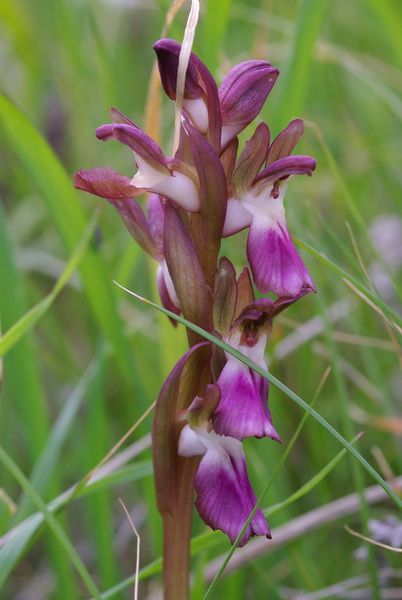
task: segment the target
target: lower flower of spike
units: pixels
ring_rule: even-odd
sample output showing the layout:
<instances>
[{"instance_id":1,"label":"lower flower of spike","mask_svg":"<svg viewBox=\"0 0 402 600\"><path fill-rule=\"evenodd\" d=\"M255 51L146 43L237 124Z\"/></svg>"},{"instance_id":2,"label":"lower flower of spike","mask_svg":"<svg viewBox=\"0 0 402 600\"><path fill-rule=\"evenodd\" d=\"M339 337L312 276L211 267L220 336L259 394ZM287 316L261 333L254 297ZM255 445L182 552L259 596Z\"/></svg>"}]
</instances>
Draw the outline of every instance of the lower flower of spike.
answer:
<instances>
[{"instance_id":1,"label":"lower flower of spike","mask_svg":"<svg viewBox=\"0 0 402 600\"><path fill-rule=\"evenodd\" d=\"M232 545L240 533L256 504L257 500L248 478L245 455L239 440L226 436L217 435L215 431L209 430L207 422L194 429L187 425L183 428L180 436L178 453L182 456L187 457L203 455L195 477L194 483L197 494L196 507L203 521L214 530L219 529L229 536ZM264 535L271 540L271 533L261 508L258 508L237 545L242 548L253 536Z\"/></svg>"}]
</instances>

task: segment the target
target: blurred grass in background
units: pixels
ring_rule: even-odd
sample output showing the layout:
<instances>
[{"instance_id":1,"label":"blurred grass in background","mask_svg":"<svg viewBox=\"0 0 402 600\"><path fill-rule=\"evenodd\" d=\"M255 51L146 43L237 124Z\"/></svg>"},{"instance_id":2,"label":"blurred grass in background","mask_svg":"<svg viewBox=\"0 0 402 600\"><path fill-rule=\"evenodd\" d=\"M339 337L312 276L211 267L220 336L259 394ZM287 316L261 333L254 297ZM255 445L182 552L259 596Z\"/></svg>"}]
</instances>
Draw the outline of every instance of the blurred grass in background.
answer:
<instances>
[{"instance_id":1,"label":"blurred grass in background","mask_svg":"<svg viewBox=\"0 0 402 600\"><path fill-rule=\"evenodd\" d=\"M76 492L76 498L62 494L91 471L153 402L165 377L185 348L184 328L174 329L163 316L126 295L113 284L113 279L144 296L155 299L154 268L129 236L111 205L72 189L73 172L103 164L127 175L134 169L131 153L118 144L100 144L93 135L96 127L108 121L107 107L114 106L142 125L149 78L154 59L151 45L159 38L169 1L16 1L0 3L0 125L0 309L3 336L33 305L42 304L24 320L27 331L17 342L1 340L0 349L4 355L0 429L2 451L0 511L0 582L4 599L25 600L132 597L132 589L124 582L135 570L135 537L117 498L125 503L141 536L141 564L144 568L161 555L161 523L155 507L149 445L150 416L138 427L96 482ZM384 478L401 473L401 387L399 334L392 325L400 305L397 284L402 264L401 173L402 135L402 6L399 0L364 0L329 2L322 0L210 0L204 4L194 49L220 82L231 65L254 57L271 61L282 73L261 114L275 136L294 117L306 119L306 132L296 152L315 156L318 167L312 179L298 177L289 186L287 197L288 223L297 238L328 258L336 268L301 250L318 289L317 297L307 296L275 324L268 355L271 372L310 404L328 364L333 368L314 406L349 441L361 429L366 433L355 445ZM386 598L385 590L402 588L396 553L370 548L344 530L343 523L393 546L402 542L400 515L391 500L350 510L342 520L317 521L270 551L221 579L209 597L238 599L329 598L337 596L324 588L356 577L364 598ZM264 500L264 508L281 503L324 469L340 451L339 443L310 418ZM272 532L317 508L328 504L374 483L348 455L309 492L269 517ZM257 494L264 488L285 449L269 440L246 440L250 472ZM204 597L209 563L230 548L224 535L216 532L199 541L194 558L194 600ZM270 408L285 446L304 415L287 397L271 385ZM149 598L160 582L160 563L148 569L140 586L140 598ZM241 268L245 261L241 234L224 242L224 252ZM163 105L163 148L169 154L174 109L168 100ZM369 290L370 303L342 280L340 268ZM187 13L186 3L170 29L169 36L181 40ZM76 271L67 284L61 273L69 260ZM205 532L205 526L194 517L194 535ZM84 227L97 218L93 236ZM48 513L43 506L59 498Z\"/></svg>"}]
</instances>

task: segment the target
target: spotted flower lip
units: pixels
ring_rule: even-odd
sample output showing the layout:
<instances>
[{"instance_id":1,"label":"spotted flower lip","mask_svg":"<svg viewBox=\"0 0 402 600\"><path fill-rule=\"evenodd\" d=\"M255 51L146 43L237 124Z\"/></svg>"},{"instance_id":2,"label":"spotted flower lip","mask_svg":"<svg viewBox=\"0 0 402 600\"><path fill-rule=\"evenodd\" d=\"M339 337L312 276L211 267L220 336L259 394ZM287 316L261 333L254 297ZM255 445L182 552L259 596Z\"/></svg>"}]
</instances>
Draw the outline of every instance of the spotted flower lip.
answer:
<instances>
[{"instance_id":1,"label":"spotted flower lip","mask_svg":"<svg viewBox=\"0 0 402 600\"><path fill-rule=\"evenodd\" d=\"M99 140L108 141L114 139L128 146L134 153L138 170L132 179L117 173L112 170L99 167L86 171L81 170L75 175L74 182L75 187L110 200L121 200L138 197L148 191L166 196L190 212L197 212L199 208L199 192L196 182L196 175L191 176L191 168L183 164L179 160L166 157L157 143L155 142L138 127L118 111L114 111L113 115L119 122L101 126L97 129L96 134Z\"/></svg>"},{"instance_id":2,"label":"spotted flower lip","mask_svg":"<svg viewBox=\"0 0 402 600\"><path fill-rule=\"evenodd\" d=\"M183 429L180 436L178 452L182 456L194 456L203 455L195 477L194 483L197 494L196 507L203 521L214 530L219 529L228 535L232 544L240 533L256 504L257 500L248 477L244 452L240 441L230 437L218 435L205 424L193 430L187 424ZM244 546L252 536L263 535L270 539L271 534L262 510L258 508L240 540L239 547Z\"/></svg>"}]
</instances>

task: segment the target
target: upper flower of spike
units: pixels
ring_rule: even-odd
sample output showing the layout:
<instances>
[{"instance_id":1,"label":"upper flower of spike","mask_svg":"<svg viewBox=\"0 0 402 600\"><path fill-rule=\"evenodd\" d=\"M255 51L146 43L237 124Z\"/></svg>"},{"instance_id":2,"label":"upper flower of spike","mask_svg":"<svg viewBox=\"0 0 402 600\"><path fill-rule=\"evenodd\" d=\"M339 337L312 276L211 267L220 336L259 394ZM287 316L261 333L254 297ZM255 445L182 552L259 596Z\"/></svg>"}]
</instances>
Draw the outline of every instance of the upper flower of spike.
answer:
<instances>
[{"instance_id":1,"label":"upper flower of spike","mask_svg":"<svg viewBox=\"0 0 402 600\"><path fill-rule=\"evenodd\" d=\"M99 167L87 171L79 170L74 179L75 187L107 199L111 201L131 199L150 191L166 196L190 212L197 212L199 208L199 191L196 183L197 179L191 168L177 159L165 157L159 145L155 142L130 120L115 109L111 109L111 116L113 123L99 127L96 132L97 137L104 141L114 139L130 147L134 154L138 170L132 179L117 173L111 169Z\"/></svg>"},{"instance_id":2,"label":"upper flower of spike","mask_svg":"<svg viewBox=\"0 0 402 600\"><path fill-rule=\"evenodd\" d=\"M226 76L219 90L219 95L222 117L222 147L226 146L234 137L256 118L263 106L267 97L275 83L279 73L278 69L272 67L268 61L252 60L241 63L232 68Z\"/></svg>"},{"instance_id":3,"label":"upper flower of spike","mask_svg":"<svg viewBox=\"0 0 402 600\"><path fill-rule=\"evenodd\" d=\"M191 53L186 74L184 94L183 107L194 127L207 138L212 147L219 153L220 148L221 126L221 116L217 86L211 74L205 65L195 54ZM153 47L157 55L158 63L162 84L165 92L172 100L176 100L176 94L178 67L181 48L181 44L174 40L166 38L155 43Z\"/></svg>"},{"instance_id":4,"label":"upper flower of spike","mask_svg":"<svg viewBox=\"0 0 402 600\"><path fill-rule=\"evenodd\" d=\"M294 246L287 227L283 202L288 178L298 174L306 174L310 177L317 163L310 156L290 155L303 132L303 121L296 119L270 144L270 133L266 123L260 123L251 139L247 143L236 164L233 174L233 197L229 199L224 231L225 236L231 235L249 226L250 230L247 245L247 253L255 283L260 292L265 294L271 292L279 297L295 297L304 289L315 291L313 282ZM259 171L265 162L265 169Z\"/></svg>"}]
</instances>

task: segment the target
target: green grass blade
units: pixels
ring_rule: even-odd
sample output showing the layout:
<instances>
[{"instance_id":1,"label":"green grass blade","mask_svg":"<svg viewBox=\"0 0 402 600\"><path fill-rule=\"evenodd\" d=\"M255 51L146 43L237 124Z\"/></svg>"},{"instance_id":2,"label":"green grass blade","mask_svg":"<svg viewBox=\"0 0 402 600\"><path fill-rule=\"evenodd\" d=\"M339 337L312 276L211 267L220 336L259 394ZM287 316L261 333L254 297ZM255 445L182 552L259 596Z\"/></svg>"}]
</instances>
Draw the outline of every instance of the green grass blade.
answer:
<instances>
[{"instance_id":1,"label":"green grass blade","mask_svg":"<svg viewBox=\"0 0 402 600\"><path fill-rule=\"evenodd\" d=\"M72 253L63 272L57 281L50 293L31 309L0 338L0 356L2 356L7 352L19 341L22 336L28 332L47 311L79 265L87 249L92 237L96 224L96 219L93 219L87 226L81 238Z\"/></svg>"},{"instance_id":2,"label":"green grass blade","mask_svg":"<svg viewBox=\"0 0 402 600\"><path fill-rule=\"evenodd\" d=\"M56 519L49 510L39 494L37 493L19 468L9 455L1 446L0 448L0 460L4 466L15 478L32 501L42 513L49 527L64 549L65 552L76 569L87 588L96 600L102 600L96 585L65 532L60 526Z\"/></svg>"},{"instance_id":3,"label":"green grass blade","mask_svg":"<svg viewBox=\"0 0 402 600\"><path fill-rule=\"evenodd\" d=\"M385 491L398 507L402 509L402 501L387 483L346 439L337 431L318 413L314 409L310 409L307 403L294 392L275 377L263 369L244 355L213 335L183 318L152 302L137 295L126 288L122 288L127 292L134 296L138 299L149 304L158 310L196 332L209 341L215 344L245 364L274 385L306 411L330 433L358 462Z\"/></svg>"},{"instance_id":4,"label":"green grass blade","mask_svg":"<svg viewBox=\"0 0 402 600\"><path fill-rule=\"evenodd\" d=\"M47 510L52 514L58 512L68 506L71 501L81 497L88 496L100 490L107 489L118 483L123 483L127 481L134 482L139 480L152 474L152 462L149 460L145 460L120 469L114 472L101 477L92 483L89 481L80 491L75 494L75 490L80 483L75 485L72 489L68 490L47 504ZM38 534L45 522L45 516L43 512L36 512L10 532L11 536L5 541L0 549L0 588L4 583L12 570L17 564L26 551L34 536ZM28 495L29 501L32 502L32 498Z\"/></svg>"},{"instance_id":5,"label":"green grass blade","mask_svg":"<svg viewBox=\"0 0 402 600\"><path fill-rule=\"evenodd\" d=\"M276 90L274 105L271 109L271 119L280 125L285 126L290 119L302 114L312 63L314 47L319 34L327 7L327 0L301 0L295 31L292 37L292 43L289 60L284 68Z\"/></svg>"},{"instance_id":6,"label":"green grass blade","mask_svg":"<svg viewBox=\"0 0 402 600\"><path fill-rule=\"evenodd\" d=\"M264 514L267 516L271 515L299 499L308 493L324 479L333 469L338 464L342 457L346 454L346 450L342 449L327 465L293 494L287 498L282 502L268 508L264 509ZM195 537L191 540L191 555L194 556L219 544L222 540L222 535L217 531L209 531ZM160 557L139 571L139 580L144 580L162 571L162 558ZM130 576L112 588L101 594L102 599L106 600L113 597L134 583L134 576Z\"/></svg>"},{"instance_id":7,"label":"green grass blade","mask_svg":"<svg viewBox=\"0 0 402 600\"><path fill-rule=\"evenodd\" d=\"M46 203L53 220L66 247L71 253L88 221L72 184L72 180L67 175L49 145L23 113L4 97L0 94L0 120L1 130L5 131L12 146L26 170L33 178ZM134 382L132 365L127 347L127 341L122 332L122 323L117 312L114 294L101 256L95 245L91 244L81 264L80 269L86 294L92 310L101 328L116 350L120 365L128 380Z\"/></svg>"},{"instance_id":8,"label":"green grass blade","mask_svg":"<svg viewBox=\"0 0 402 600\"><path fill-rule=\"evenodd\" d=\"M202 51L203 61L207 64L210 71L214 73L219 63L219 52L224 36L227 25L232 3L232 0L221 0L217 3L216 0L207 0L205 13L203 22L202 35L203 44Z\"/></svg>"}]
</instances>

